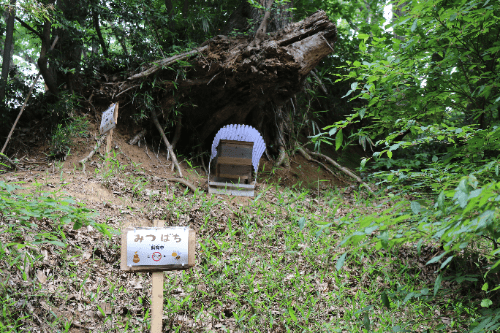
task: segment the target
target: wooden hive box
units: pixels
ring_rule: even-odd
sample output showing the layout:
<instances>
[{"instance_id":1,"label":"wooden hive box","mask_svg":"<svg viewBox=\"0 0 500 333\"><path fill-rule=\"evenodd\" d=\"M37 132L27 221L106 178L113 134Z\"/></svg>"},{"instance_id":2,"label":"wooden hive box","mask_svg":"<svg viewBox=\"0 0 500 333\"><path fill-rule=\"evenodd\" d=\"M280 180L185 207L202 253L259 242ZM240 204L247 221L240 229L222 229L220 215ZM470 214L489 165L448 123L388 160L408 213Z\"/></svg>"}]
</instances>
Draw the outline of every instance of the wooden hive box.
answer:
<instances>
[{"instance_id":1,"label":"wooden hive box","mask_svg":"<svg viewBox=\"0 0 500 333\"><path fill-rule=\"evenodd\" d=\"M252 162L253 142L249 142L229 140L220 140L218 148L218 151L216 163L216 177L220 178L239 179L243 181L250 182L252 175Z\"/></svg>"}]
</instances>

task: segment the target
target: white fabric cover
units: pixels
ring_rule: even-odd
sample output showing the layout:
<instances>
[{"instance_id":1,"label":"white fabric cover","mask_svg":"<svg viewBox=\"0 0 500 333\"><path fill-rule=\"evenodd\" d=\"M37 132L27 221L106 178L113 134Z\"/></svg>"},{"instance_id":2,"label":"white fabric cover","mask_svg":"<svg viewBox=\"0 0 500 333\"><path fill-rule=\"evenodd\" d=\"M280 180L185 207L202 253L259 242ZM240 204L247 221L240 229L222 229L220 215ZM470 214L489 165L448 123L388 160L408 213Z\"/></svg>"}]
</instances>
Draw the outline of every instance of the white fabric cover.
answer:
<instances>
[{"instance_id":1,"label":"white fabric cover","mask_svg":"<svg viewBox=\"0 0 500 333\"><path fill-rule=\"evenodd\" d=\"M234 140L239 141L254 142L252 154L252 164L256 173L258 169L260 159L266 148L264 141L262 137L258 131L254 128L248 125L230 124L232 125L227 125L220 129L217 134L216 134L212 145L210 161L216 157L217 153L217 148L221 139L224 140Z\"/></svg>"}]
</instances>

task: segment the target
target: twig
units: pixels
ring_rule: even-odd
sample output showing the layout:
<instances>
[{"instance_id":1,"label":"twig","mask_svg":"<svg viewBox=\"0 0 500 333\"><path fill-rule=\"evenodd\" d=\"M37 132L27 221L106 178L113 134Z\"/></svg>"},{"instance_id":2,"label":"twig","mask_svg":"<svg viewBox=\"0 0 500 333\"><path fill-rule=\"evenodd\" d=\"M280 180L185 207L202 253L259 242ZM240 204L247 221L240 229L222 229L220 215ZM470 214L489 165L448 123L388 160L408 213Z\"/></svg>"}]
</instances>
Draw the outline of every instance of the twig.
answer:
<instances>
[{"instance_id":1,"label":"twig","mask_svg":"<svg viewBox=\"0 0 500 333\"><path fill-rule=\"evenodd\" d=\"M152 108L151 113L153 120L154 123L161 135L164 141L171 156L173 164L177 169L179 173L179 176L182 177L182 172L178 162L176 156L170 143L166 137L164 132L159 122L155 111Z\"/></svg>"},{"instance_id":2,"label":"twig","mask_svg":"<svg viewBox=\"0 0 500 333\"><path fill-rule=\"evenodd\" d=\"M127 91L139 86L140 85L135 85L133 86L128 88L122 91L115 96L116 97L117 97L122 94L126 92L127 92Z\"/></svg>"},{"instance_id":3,"label":"twig","mask_svg":"<svg viewBox=\"0 0 500 333\"><path fill-rule=\"evenodd\" d=\"M206 84L209 85L212 80L219 74L220 74L220 72L216 74L209 80L210 81Z\"/></svg>"},{"instance_id":4,"label":"twig","mask_svg":"<svg viewBox=\"0 0 500 333\"><path fill-rule=\"evenodd\" d=\"M151 158L148 152L147 143L145 139L145 150L147 155L150 159L151 161Z\"/></svg>"},{"instance_id":5,"label":"twig","mask_svg":"<svg viewBox=\"0 0 500 333\"><path fill-rule=\"evenodd\" d=\"M184 179L180 178L166 178L167 181L178 182L183 184L189 188L194 192L196 192L196 187L188 181Z\"/></svg>"},{"instance_id":6,"label":"twig","mask_svg":"<svg viewBox=\"0 0 500 333\"><path fill-rule=\"evenodd\" d=\"M3 147L0 153L4 153L4 151L6 147L19 120L25 108L34 88L41 74L39 72L35 80L30 88L28 95L25 100L23 105L14 123ZM49 51L50 52L53 50L59 38L60 37L56 36L53 43L50 48Z\"/></svg>"},{"instance_id":7,"label":"twig","mask_svg":"<svg viewBox=\"0 0 500 333\"><path fill-rule=\"evenodd\" d=\"M89 154L89 155L84 158L78 162L82 165L82 170L85 174L85 164L88 160L92 158L95 153L100 147L104 141L104 140L107 136L107 134L104 134L97 142L94 148Z\"/></svg>"}]
</instances>

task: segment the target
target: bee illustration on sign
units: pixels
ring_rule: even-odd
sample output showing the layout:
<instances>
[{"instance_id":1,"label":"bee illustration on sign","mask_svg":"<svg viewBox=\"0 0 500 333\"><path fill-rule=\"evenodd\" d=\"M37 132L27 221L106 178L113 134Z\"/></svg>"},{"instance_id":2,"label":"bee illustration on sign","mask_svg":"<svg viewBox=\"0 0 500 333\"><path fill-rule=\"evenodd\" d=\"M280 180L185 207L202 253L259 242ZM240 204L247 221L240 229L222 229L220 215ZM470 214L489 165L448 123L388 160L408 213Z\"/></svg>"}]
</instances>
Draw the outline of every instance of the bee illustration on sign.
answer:
<instances>
[{"instance_id":1,"label":"bee illustration on sign","mask_svg":"<svg viewBox=\"0 0 500 333\"><path fill-rule=\"evenodd\" d=\"M172 253L172 257L174 257L174 259L179 260L180 260L181 256L182 253L179 251L173 251Z\"/></svg>"},{"instance_id":2,"label":"bee illustration on sign","mask_svg":"<svg viewBox=\"0 0 500 333\"><path fill-rule=\"evenodd\" d=\"M137 250L134 255L133 260L134 263L138 263L140 260L138 253L137 255Z\"/></svg>"}]
</instances>

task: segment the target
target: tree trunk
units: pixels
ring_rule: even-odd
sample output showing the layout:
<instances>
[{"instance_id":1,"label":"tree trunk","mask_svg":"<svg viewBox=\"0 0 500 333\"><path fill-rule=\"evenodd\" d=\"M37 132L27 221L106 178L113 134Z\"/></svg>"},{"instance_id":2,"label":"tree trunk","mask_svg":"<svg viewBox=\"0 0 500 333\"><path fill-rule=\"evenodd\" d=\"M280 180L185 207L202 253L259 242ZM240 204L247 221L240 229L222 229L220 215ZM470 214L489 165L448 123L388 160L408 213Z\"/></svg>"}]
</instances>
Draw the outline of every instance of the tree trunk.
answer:
<instances>
[{"instance_id":1,"label":"tree trunk","mask_svg":"<svg viewBox=\"0 0 500 333\"><path fill-rule=\"evenodd\" d=\"M56 96L58 95L59 90L58 86L55 72L51 69L48 68L47 52L48 52L50 47L51 25L50 21L45 20L43 28L42 37L42 44L39 58L37 62L40 72L45 82L46 87L48 88L49 92Z\"/></svg>"},{"instance_id":2,"label":"tree trunk","mask_svg":"<svg viewBox=\"0 0 500 333\"><path fill-rule=\"evenodd\" d=\"M107 58L109 58L108 50L107 49L106 44L102 35L100 27L99 19L99 15L95 8L93 8L92 11L94 28L95 28L98 38L100 44L103 51L104 56Z\"/></svg>"},{"instance_id":3,"label":"tree trunk","mask_svg":"<svg viewBox=\"0 0 500 333\"><path fill-rule=\"evenodd\" d=\"M10 66L12 58L13 42L14 21L15 17L15 10L16 0L11 0L9 7L9 15L7 20L6 35L4 46L3 55L3 59L1 75L0 84L0 103L3 103L5 96L5 91L7 83Z\"/></svg>"}]
</instances>

